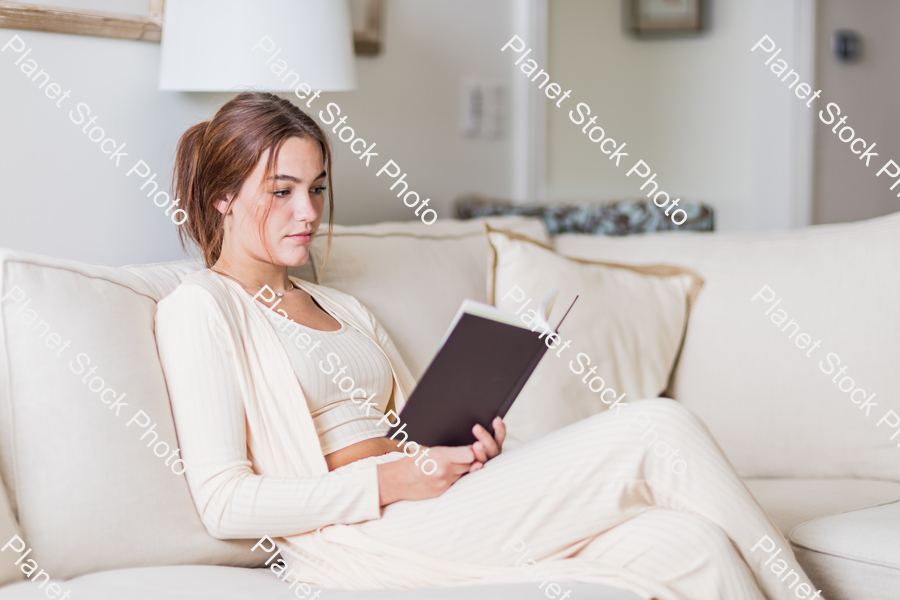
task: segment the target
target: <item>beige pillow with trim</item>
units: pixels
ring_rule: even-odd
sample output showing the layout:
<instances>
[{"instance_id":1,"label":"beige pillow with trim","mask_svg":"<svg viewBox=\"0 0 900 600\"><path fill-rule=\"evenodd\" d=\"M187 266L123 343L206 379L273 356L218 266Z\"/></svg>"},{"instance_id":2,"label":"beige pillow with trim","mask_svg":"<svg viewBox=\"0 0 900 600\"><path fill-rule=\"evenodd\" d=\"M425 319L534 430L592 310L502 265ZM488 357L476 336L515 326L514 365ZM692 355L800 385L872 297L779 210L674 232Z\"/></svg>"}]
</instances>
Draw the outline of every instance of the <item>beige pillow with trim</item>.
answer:
<instances>
[{"instance_id":1,"label":"beige pillow with trim","mask_svg":"<svg viewBox=\"0 0 900 600\"><path fill-rule=\"evenodd\" d=\"M689 269L666 265L633 266L576 259L557 254L551 247L514 232L494 229L485 225L491 251L488 278L489 301L496 306L517 315L528 325L546 293L554 287L561 289L549 315L549 322L556 326L577 295L578 299L559 330L559 340L554 341L506 416L508 435L505 449L509 449L614 406L640 399L658 397L666 391L682 345L691 306L703 282L697 274Z\"/></svg>"}]
</instances>

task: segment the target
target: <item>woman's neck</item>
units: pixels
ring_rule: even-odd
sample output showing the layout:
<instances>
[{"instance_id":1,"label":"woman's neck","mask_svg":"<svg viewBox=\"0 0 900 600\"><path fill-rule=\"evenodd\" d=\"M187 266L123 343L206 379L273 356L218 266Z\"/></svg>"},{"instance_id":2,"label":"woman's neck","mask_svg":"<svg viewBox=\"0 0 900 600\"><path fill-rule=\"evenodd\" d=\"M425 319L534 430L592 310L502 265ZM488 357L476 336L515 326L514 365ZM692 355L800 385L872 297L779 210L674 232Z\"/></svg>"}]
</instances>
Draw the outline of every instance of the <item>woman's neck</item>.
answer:
<instances>
[{"instance_id":1,"label":"woman's neck","mask_svg":"<svg viewBox=\"0 0 900 600\"><path fill-rule=\"evenodd\" d=\"M287 267L253 259L248 257L241 259L223 253L212 267L212 269L231 276L246 286L257 288L262 288L266 286L279 293L291 288L292 285L287 274Z\"/></svg>"}]
</instances>

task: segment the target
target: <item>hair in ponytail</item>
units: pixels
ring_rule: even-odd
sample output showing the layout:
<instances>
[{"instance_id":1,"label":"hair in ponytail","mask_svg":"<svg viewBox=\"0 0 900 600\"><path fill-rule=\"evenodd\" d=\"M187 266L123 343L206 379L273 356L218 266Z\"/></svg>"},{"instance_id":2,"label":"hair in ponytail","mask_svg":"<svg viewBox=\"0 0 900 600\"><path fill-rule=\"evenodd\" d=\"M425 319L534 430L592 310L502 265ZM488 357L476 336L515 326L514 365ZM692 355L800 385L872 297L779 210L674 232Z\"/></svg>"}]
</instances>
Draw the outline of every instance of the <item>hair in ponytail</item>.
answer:
<instances>
[{"instance_id":1,"label":"hair in ponytail","mask_svg":"<svg viewBox=\"0 0 900 600\"><path fill-rule=\"evenodd\" d=\"M224 230L224 215L213 206L218 199L229 198L229 207L266 150L270 150L262 181L267 181L275 168L281 147L288 138L295 137L316 140L321 147L326 171L329 209L328 236L323 264L319 272L316 284L327 261L332 239L333 219L332 152L326 135L314 120L289 101L267 92L242 92L222 106L212 120L192 126L183 134L178 143L171 190L188 216L178 228L180 240L184 248L188 239L197 244L202 251L206 267L212 266L221 254ZM271 210L271 200L261 220L261 231Z\"/></svg>"}]
</instances>

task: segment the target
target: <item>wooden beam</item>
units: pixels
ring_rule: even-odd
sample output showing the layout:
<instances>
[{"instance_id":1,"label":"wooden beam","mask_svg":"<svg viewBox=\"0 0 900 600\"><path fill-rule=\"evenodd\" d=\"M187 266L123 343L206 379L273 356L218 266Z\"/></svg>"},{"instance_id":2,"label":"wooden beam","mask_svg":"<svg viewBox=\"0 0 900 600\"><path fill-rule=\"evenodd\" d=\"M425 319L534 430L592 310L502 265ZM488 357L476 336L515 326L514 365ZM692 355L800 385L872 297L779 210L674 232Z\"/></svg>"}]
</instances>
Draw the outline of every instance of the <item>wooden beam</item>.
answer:
<instances>
[{"instance_id":1,"label":"wooden beam","mask_svg":"<svg viewBox=\"0 0 900 600\"><path fill-rule=\"evenodd\" d=\"M0 1L0 28L29 30L153 42L159 43L161 39L161 25L154 18L111 13L65 9L54 7Z\"/></svg>"}]
</instances>

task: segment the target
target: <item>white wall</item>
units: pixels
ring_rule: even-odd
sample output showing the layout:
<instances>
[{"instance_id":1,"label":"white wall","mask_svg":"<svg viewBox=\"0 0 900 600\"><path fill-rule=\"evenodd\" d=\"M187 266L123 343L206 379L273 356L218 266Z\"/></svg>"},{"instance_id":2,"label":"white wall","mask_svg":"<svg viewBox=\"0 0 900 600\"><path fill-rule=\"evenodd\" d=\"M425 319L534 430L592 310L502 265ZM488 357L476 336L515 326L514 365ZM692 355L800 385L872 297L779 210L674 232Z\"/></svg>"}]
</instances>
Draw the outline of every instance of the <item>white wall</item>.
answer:
<instances>
[{"instance_id":1,"label":"white wall","mask_svg":"<svg viewBox=\"0 0 900 600\"><path fill-rule=\"evenodd\" d=\"M0 54L0 118L3 142L0 146L0 247L114 265L170 260L182 257L172 222L139 191L136 177L124 177L132 162L116 168L68 117L68 110L85 101L113 139L127 143L128 161L145 160L168 183L177 139L190 125L208 119L232 94L157 92L159 44L0 29L0 47L16 33L33 49L30 56L72 95L60 109L18 70L10 50ZM377 143L378 159L393 158L406 172L412 188L428 196L441 217L450 217L450 203L461 193L473 191L500 196L511 195L510 141L465 140L458 134L460 82L467 78L509 82L512 76L498 50L511 35L512 0L438 2L417 0L388 0L386 10L386 36L382 55L358 58L358 91L326 94L316 102L336 101L363 138ZM349 224L416 218L388 189L385 175L375 178L376 164L367 169L337 141L335 182L337 223ZM101 0L79 0L70 4L86 9L140 13L140 3L135 0L120 5Z\"/></svg>"},{"instance_id":2,"label":"white wall","mask_svg":"<svg viewBox=\"0 0 900 600\"><path fill-rule=\"evenodd\" d=\"M466 0L449 2L437 0L395 0L387 3L385 41L382 54L374 58L360 57L357 61L358 90L351 92L323 94L317 106L324 108L328 101L336 102L361 137L376 144L379 155L368 168L340 141L334 142L337 149L336 216L339 223L354 224L417 218L396 194L402 184L391 193L386 173L376 178L375 174L390 157L406 172L410 188L431 201L428 207L435 207L440 217L452 217L451 204L458 195L472 192L501 197L511 196L511 145L508 134L501 140L469 139L459 134L460 87L465 79L506 83L507 88L514 75L499 50L512 35L512 0Z\"/></svg>"},{"instance_id":3,"label":"white wall","mask_svg":"<svg viewBox=\"0 0 900 600\"><path fill-rule=\"evenodd\" d=\"M50 100L14 64L17 58L8 51L0 53L0 86L4 90L0 112L4 142L0 147L2 195L0 199L0 247L113 265L171 260L181 257L173 223L140 190L136 177L124 175L141 158L158 173L157 180L169 181L176 141L189 125L207 118L230 95L162 93L156 90L159 44L27 31L0 30L0 47L16 33L34 50L28 55L72 96L56 107L57 100ZM109 136L127 146L122 150L129 154L117 168L71 120L68 112L84 101Z\"/></svg>"},{"instance_id":4,"label":"white wall","mask_svg":"<svg viewBox=\"0 0 900 600\"><path fill-rule=\"evenodd\" d=\"M711 0L711 28L700 37L654 40L635 39L623 31L620 0L554 0L550 2L549 67L551 78L574 92L563 108L548 107L548 148L547 183L548 197L555 200L598 200L638 196L641 182L624 174L641 157L656 173L662 189L685 200L702 201L715 207L717 230L752 230L786 228L799 224L805 216L795 214L797 177L805 177L796 138L803 125L790 92L769 73L759 52L751 55L750 48L766 33L786 49L781 53L793 65L804 50L799 47L799 0ZM628 159L617 169L567 116L579 101L588 103L611 138L627 143Z\"/></svg>"}]
</instances>

